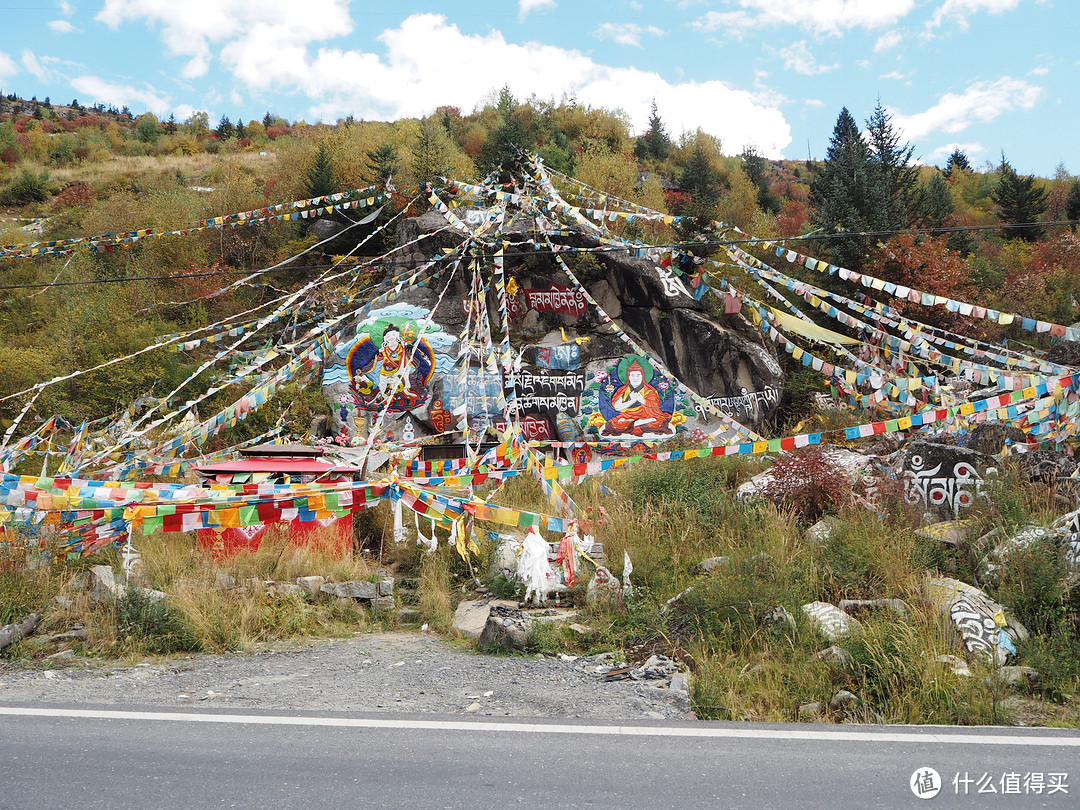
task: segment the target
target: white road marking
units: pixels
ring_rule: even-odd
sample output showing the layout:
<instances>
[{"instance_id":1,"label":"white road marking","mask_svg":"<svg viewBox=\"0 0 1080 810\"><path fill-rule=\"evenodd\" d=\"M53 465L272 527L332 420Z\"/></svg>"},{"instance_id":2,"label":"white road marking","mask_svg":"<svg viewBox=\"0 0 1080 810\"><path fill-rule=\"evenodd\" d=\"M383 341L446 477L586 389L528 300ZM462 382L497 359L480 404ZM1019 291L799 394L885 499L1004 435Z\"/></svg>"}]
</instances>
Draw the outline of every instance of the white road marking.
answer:
<instances>
[{"instance_id":1,"label":"white road marking","mask_svg":"<svg viewBox=\"0 0 1080 810\"><path fill-rule=\"evenodd\" d=\"M447 731L618 736L834 741L854 741L927 744L1080 747L1080 736L1023 734L985 734L955 733L942 726L927 727L938 731L879 731L815 730L792 728L762 729L698 725L674 726L617 726L512 722L495 722L302 716L218 714L204 713L0 707L0 716L10 716L255 725Z\"/></svg>"}]
</instances>

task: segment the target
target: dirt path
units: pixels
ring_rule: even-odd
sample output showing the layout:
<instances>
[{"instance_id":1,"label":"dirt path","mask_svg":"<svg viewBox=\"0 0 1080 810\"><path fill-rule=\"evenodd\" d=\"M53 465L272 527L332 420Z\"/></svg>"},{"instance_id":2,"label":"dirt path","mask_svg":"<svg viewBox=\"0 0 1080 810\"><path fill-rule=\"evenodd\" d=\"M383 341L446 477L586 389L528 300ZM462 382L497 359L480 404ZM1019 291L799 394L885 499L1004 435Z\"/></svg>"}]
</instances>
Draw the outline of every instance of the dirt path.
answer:
<instances>
[{"instance_id":1,"label":"dirt path","mask_svg":"<svg viewBox=\"0 0 1080 810\"><path fill-rule=\"evenodd\" d=\"M475 714L492 716L608 720L692 718L686 692L670 689L663 681L604 681L597 671L606 661L596 657L569 661L547 657L511 657L480 655L424 633L393 632L320 642L305 646L277 646L249 654L202 655L128 667L110 666L94 660L60 658L55 669L0 664L0 704L45 703L153 707L169 706L236 707L304 711L324 710L393 713Z\"/></svg>"}]
</instances>

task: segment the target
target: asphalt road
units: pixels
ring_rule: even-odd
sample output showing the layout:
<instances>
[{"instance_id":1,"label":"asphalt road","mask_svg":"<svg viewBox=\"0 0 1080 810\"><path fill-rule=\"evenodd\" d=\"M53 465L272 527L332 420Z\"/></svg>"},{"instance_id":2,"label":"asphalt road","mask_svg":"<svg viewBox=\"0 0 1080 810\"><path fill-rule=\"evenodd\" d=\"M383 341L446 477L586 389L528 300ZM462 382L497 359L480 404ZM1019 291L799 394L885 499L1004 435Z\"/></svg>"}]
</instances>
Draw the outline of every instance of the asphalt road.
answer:
<instances>
[{"instance_id":1,"label":"asphalt road","mask_svg":"<svg viewBox=\"0 0 1080 810\"><path fill-rule=\"evenodd\" d=\"M502 722L454 718L220 713L23 706L0 708L0 808L319 808L363 806L423 808L528 807L682 808L1073 807L1080 805L1080 734L1044 729L835 726L662 722L632 725L582 725L559 722ZM932 799L918 798L909 786L913 774L931 768L940 774L940 792Z\"/></svg>"}]
</instances>

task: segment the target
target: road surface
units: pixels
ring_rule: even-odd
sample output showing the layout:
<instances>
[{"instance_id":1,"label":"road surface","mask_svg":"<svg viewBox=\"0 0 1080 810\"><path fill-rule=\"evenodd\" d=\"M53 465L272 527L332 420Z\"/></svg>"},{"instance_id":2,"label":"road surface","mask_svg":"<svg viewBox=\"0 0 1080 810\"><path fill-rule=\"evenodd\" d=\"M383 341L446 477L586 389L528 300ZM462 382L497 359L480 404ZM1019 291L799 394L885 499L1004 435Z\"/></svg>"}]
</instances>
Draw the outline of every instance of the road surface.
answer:
<instances>
[{"instance_id":1,"label":"road surface","mask_svg":"<svg viewBox=\"0 0 1080 810\"><path fill-rule=\"evenodd\" d=\"M1080 734L1050 729L907 727L666 722L586 725L557 721L544 722L320 713L200 712L26 705L0 707L0 808L176 808L485 807L722 808L745 807L828 808L913 807L1076 807L1080 802ZM937 796L922 799L911 786L913 773L922 796L938 786Z\"/></svg>"}]
</instances>

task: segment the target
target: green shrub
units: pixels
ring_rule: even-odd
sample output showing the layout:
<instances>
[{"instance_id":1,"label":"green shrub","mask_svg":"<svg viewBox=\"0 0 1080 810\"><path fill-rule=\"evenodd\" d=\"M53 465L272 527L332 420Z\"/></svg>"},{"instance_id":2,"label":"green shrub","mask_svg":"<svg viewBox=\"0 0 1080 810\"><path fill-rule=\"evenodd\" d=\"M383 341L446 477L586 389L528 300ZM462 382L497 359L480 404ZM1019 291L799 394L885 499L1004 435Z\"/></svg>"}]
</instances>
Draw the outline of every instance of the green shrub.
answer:
<instances>
[{"instance_id":1,"label":"green shrub","mask_svg":"<svg viewBox=\"0 0 1080 810\"><path fill-rule=\"evenodd\" d=\"M7 201L14 204L44 203L49 197L51 192L48 173L44 171L39 174L25 168L21 173L7 188L4 196Z\"/></svg>"},{"instance_id":2,"label":"green shrub","mask_svg":"<svg viewBox=\"0 0 1080 810\"><path fill-rule=\"evenodd\" d=\"M136 588L128 588L117 602L116 610L117 620L117 637L121 644L129 649L152 654L166 654L198 650L200 645L184 620L182 614L163 599L159 600Z\"/></svg>"}]
</instances>

